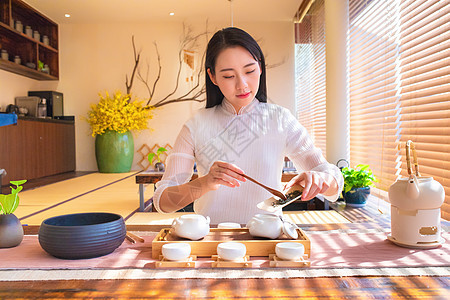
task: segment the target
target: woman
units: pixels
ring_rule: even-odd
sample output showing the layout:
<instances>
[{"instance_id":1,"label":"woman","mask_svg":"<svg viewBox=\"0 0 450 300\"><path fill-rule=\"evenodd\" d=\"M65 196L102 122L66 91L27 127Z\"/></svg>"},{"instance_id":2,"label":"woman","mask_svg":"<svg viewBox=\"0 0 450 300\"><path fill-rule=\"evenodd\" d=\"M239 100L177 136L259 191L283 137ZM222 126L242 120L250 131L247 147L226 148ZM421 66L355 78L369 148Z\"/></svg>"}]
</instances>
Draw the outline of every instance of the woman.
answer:
<instances>
[{"instance_id":1,"label":"woman","mask_svg":"<svg viewBox=\"0 0 450 300\"><path fill-rule=\"evenodd\" d=\"M226 28L217 32L208 43L205 62L207 105L184 125L166 162L167 168L161 181L157 183L154 198L155 209L160 212L173 212L193 202L195 212L210 217L212 224L229 221L244 224L254 215L263 212L256 207L258 203L272 196L266 190L242 177L238 173L247 174L268 186L281 189L281 179L284 157L288 156L293 162L299 173L285 187L285 191L295 184L304 186L302 200L307 201L321 193L330 201L336 201L343 184L342 174L337 167L328 163L312 142L306 131L288 110L277 105L267 103L265 60L259 45L249 34L239 28ZM199 177L190 182L195 161L197 165Z\"/></svg>"}]
</instances>

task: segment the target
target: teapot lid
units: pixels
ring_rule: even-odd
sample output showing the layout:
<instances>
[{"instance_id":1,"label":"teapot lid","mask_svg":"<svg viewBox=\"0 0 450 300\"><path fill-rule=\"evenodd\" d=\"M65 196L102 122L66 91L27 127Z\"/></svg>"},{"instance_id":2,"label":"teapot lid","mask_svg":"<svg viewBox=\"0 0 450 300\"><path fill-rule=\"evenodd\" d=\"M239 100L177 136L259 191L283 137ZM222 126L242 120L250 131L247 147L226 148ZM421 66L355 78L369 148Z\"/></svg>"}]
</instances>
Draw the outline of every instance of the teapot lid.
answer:
<instances>
[{"instance_id":1,"label":"teapot lid","mask_svg":"<svg viewBox=\"0 0 450 300\"><path fill-rule=\"evenodd\" d=\"M283 224L282 229L284 234L292 239L297 239L299 235L298 234L297 230L298 226L292 223L284 221Z\"/></svg>"}]
</instances>

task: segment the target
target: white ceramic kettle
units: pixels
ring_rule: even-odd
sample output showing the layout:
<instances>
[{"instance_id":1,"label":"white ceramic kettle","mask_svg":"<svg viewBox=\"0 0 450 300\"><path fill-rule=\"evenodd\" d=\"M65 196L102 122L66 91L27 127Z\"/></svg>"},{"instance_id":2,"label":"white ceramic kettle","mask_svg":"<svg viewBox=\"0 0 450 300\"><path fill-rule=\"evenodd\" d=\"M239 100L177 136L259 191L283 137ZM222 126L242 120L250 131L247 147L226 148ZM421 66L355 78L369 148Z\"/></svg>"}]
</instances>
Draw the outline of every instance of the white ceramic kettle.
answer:
<instances>
[{"instance_id":1,"label":"white ceramic kettle","mask_svg":"<svg viewBox=\"0 0 450 300\"><path fill-rule=\"evenodd\" d=\"M445 199L445 192L442 185L431 177L424 177L420 176L414 144L411 140L406 143L406 158L409 177L405 178L399 178L395 183L390 186L389 193L389 202L396 207L403 210L408 211L422 209L433 209L440 208ZM411 151L413 154L415 172L413 173L411 165Z\"/></svg>"},{"instance_id":2,"label":"white ceramic kettle","mask_svg":"<svg viewBox=\"0 0 450 300\"><path fill-rule=\"evenodd\" d=\"M270 214L257 214L247 223L246 227L249 229L249 232L252 236L263 237L271 239L276 239L282 234L283 222L278 215Z\"/></svg>"},{"instance_id":3,"label":"white ceramic kettle","mask_svg":"<svg viewBox=\"0 0 450 300\"><path fill-rule=\"evenodd\" d=\"M391 233L387 238L399 246L426 249L437 247L444 241L440 234L441 230L440 217L440 207L444 203L445 195L445 191L441 184L431 177L426 177L420 176L418 168L417 158L414 145L410 140L406 144L406 158L409 177L399 179L389 188L389 201L391 204ZM411 163L411 151L413 154L415 173L412 172Z\"/></svg>"},{"instance_id":4,"label":"white ceramic kettle","mask_svg":"<svg viewBox=\"0 0 450 300\"><path fill-rule=\"evenodd\" d=\"M172 223L172 228L175 234L180 237L192 240L198 240L204 237L209 233L210 229L210 219L208 216L206 217L196 214L186 214L188 215L183 215L178 218L174 219Z\"/></svg>"}]
</instances>

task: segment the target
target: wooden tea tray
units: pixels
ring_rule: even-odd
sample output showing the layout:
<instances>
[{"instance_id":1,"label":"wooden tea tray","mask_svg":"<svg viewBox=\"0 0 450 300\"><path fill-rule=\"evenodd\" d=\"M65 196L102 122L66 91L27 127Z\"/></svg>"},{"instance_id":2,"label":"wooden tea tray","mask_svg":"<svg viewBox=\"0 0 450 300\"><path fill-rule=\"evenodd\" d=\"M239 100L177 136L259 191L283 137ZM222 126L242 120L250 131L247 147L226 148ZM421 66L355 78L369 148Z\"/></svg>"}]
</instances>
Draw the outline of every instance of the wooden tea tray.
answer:
<instances>
[{"instance_id":1,"label":"wooden tea tray","mask_svg":"<svg viewBox=\"0 0 450 300\"><path fill-rule=\"evenodd\" d=\"M152 258L158 259L162 252L162 246L167 243L174 243L181 242L190 244L191 248L191 254L201 257L210 257L217 254L217 247L219 243L231 241L241 242L246 245L247 251L246 255L253 256L268 256L271 254L275 253L275 247L277 243L290 241L303 244L305 248L305 253L309 258L310 254L310 240L301 229L297 229L299 235L298 239L294 240L284 235L284 234L275 240L263 238L254 237L250 235L248 228L241 228L225 229L214 228L210 229L210 233L203 238L197 241L181 238L172 233L170 228L163 228L152 242Z\"/></svg>"}]
</instances>

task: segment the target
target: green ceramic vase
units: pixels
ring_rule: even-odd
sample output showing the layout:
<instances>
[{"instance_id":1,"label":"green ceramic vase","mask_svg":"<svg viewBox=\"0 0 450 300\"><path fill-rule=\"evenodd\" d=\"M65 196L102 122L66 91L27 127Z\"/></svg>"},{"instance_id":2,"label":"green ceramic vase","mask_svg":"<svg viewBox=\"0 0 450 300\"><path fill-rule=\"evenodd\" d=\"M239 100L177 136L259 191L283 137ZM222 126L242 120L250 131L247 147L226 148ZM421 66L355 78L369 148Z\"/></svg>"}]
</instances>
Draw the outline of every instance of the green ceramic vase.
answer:
<instances>
[{"instance_id":1,"label":"green ceramic vase","mask_svg":"<svg viewBox=\"0 0 450 300\"><path fill-rule=\"evenodd\" d=\"M131 170L134 154L134 142L132 134L130 131L123 133L119 133L115 131L108 131L103 134L96 136L95 143L95 150L98 169L102 173L121 173L128 172Z\"/></svg>"}]
</instances>

